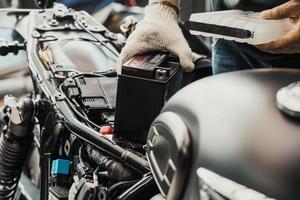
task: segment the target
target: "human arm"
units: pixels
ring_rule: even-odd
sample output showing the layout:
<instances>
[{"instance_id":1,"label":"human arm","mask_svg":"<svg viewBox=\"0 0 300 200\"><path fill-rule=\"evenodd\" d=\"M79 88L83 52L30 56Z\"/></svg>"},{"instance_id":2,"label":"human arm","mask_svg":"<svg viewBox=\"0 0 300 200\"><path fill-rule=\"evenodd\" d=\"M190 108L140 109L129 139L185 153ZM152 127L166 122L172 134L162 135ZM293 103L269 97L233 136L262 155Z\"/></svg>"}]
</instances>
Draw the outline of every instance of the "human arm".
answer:
<instances>
[{"instance_id":1,"label":"human arm","mask_svg":"<svg viewBox=\"0 0 300 200\"><path fill-rule=\"evenodd\" d=\"M149 5L145 9L145 16L143 20L137 25L136 29L129 37L124 48L123 49L120 56L119 65L124 63L128 60L135 55L149 52L154 51L159 51L170 52L178 56L180 60L180 64L185 71L191 71L194 69L194 65L192 61L192 52L186 41L178 24L178 19L179 17L175 10L171 5L166 5L162 2L167 2L178 8L180 1L178 0L168 0L164 1L160 0L149 0Z\"/></svg>"}]
</instances>

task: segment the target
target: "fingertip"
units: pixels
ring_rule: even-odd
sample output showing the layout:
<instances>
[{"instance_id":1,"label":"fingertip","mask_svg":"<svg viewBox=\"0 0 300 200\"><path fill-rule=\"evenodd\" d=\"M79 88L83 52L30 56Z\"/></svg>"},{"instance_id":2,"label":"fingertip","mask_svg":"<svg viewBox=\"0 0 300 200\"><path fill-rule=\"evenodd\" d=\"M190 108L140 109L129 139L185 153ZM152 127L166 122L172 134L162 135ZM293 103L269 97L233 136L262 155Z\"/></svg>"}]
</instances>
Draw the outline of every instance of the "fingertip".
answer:
<instances>
[{"instance_id":1,"label":"fingertip","mask_svg":"<svg viewBox=\"0 0 300 200\"><path fill-rule=\"evenodd\" d=\"M177 52L178 57L179 55L180 60L180 64L182 67L184 71L189 72L193 71L195 66L194 65L193 60L192 51L187 45L187 47L184 51L180 52L181 51Z\"/></svg>"},{"instance_id":2,"label":"fingertip","mask_svg":"<svg viewBox=\"0 0 300 200\"><path fill-rule=\"evenodd\" d=\"M262 11L260 14L260 18L263 19L269 19L270 18L270 14L269 10L264 10L266 11Z\"/></svg>"},{"instance_id":3,"label":"fingertip","mask_svg":"<svg viewBox=\"0 0 300 200\"><path fill-rule=\"evenodd\" d=\"M184 62L186 63L181 63L181 65L182 67L185 72L192 72L194 70L195 66L193 62Z\"/></svg>"},{"instance_id":4,"label":"fingertip","mask_svg":"<svg viewBox=\"0 0 300 200\"><path fill-rule=\"evenodd\" d=\"M195 67L193 66L195 65L190 65L190 66L183 68L185 72L193 72Z\"/></svg>"}]
</instances>

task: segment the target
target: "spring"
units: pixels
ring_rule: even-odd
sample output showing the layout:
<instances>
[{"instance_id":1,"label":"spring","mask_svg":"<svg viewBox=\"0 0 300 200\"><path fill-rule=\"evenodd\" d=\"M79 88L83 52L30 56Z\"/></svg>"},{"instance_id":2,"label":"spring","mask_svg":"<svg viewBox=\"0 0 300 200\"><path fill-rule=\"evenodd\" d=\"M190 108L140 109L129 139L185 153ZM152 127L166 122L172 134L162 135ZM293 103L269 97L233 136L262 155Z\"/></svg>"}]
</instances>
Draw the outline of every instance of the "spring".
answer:
<instances>
[{"instance_id":1,"label":"spring","mask_svg":"<svg viewBox=\"0 0 300 200\"><path fill-rule=\"evenodd\" d=\"M18 184L26 158L28 152L33 139L32 136L25 138L19 138L10 134L5 130L4 130L1 136L0 141L0 200L10 200L14 199Z\"/></svg>"}]
</instances>

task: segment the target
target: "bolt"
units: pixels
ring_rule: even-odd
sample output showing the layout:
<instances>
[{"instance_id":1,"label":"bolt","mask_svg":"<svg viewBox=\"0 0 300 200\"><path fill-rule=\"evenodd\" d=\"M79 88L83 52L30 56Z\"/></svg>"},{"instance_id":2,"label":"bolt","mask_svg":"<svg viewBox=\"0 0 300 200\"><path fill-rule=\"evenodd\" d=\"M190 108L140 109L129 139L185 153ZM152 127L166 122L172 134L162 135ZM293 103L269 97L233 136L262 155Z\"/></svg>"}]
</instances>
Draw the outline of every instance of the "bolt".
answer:
<instances>
[{"instance_id":1,"label":"bolt","mask_svg":"<svg viewBox=\"0 0 300 200\"><path fill-rule=\"evenodd\" d=\"M60 101L64 99L63 95L59 93L55 95L55 99L56 101Z\"/></svg>"},{"instance_id":2,"label":"bolt","mask_svg":"<svg viewBox=\"0 0 300 200\"><path fill-rule=\"evenodd\" d=\"M49 22L50 25L53 26L57 26L59 24L57 20L53 19L52 18Z\"/></svg>"},{"instance_id":3,"label":"bolt","mask_svg":"<svg viewBox=\"0 0 300 200\"><path fill-rule=\"evenodd\" d=\"M19 105L15 108L20 112L22 111L22 106Z\"/></svg>"}]
</instances>

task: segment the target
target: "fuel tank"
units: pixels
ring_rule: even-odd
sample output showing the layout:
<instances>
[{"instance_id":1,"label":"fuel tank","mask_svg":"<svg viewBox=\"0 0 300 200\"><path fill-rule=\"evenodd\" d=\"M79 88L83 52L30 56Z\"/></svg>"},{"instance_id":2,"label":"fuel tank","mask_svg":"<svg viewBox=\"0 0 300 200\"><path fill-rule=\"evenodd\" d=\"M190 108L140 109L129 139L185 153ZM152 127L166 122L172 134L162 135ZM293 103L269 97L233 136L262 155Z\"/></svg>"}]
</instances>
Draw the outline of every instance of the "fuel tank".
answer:
<instances>
[{"instance_id":1,"label":"fuel tank","mask_svg":"<svg viewBox=\"0 0 300 200\"><path fill-rule=\"evenodd\" d=\"M182 168L188 172L188 178L180 180L186 184L179 184L174 180L170 185L183 185L182 199L199 199L199 181L195 171L200 168L206 168L219 175L264 194L270 198L281 199L299 199L300 195L299 185L300 181L300 122L280 112L276 104L276 94L278 90L300 79L300 71L293 69L274 69L268 70L242 71L222 74L203 79L188 86L176 94L166 105L161 114L168 113L177 114L188 130L191 143L190 162ZM171 127L171 123L165 125ZM180 169L180 165L174 168Z\"/></svg>"}]
</instances>

